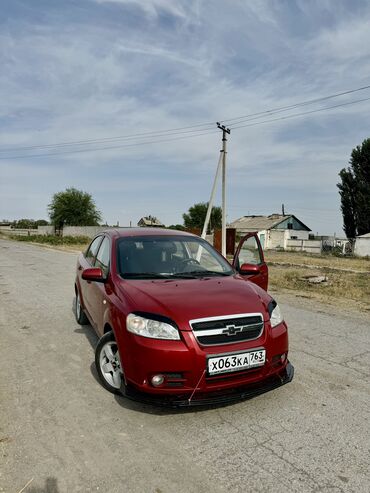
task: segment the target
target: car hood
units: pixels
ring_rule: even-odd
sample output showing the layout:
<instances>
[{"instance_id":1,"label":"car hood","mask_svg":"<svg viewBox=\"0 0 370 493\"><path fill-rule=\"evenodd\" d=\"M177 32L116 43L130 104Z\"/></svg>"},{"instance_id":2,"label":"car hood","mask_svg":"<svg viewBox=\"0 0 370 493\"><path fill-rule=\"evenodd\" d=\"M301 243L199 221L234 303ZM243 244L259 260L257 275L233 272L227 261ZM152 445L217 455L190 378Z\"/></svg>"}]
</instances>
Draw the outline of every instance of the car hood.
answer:
<instances>
[{"instance_id":1,"label":"car hood","mask_svg":"<svg viewBox=\"0 0 370 493\"><path fill-rule=\"evenodd\" d=\"M191 330L188 320L218 316L251 313L261 313L266 321L268 317L267 306L271 298L264 290L251 282L245 280L238 275L233 276L177 280L121 280L119 284L119 290L129 304L131 312L144 312L162 315L171 319L183 330Z\"/></svg>"}]
</instances>

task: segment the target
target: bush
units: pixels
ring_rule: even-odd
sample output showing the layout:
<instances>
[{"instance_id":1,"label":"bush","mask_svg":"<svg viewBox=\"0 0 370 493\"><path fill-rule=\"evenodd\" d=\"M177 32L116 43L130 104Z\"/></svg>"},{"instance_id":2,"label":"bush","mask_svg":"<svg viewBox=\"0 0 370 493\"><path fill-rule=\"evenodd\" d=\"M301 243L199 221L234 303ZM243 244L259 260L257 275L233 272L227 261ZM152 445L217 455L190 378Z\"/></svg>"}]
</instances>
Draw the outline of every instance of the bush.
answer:
<instances>
[{"instance_id":1,"label":"bush","mask_svg":"<svg viewBox=\"0 0 370 493\"><path fill-rule=\"evenodd\" d=\"M86 236L77 236L75 237L71 236L67 236L61 237L63 236L47 235L32 235L26 236L14 235L10 235L10 238L14 240L28 242L32 242L53 245L76 245L87 244L92 240Z\"/></svg>"}]
</instances>

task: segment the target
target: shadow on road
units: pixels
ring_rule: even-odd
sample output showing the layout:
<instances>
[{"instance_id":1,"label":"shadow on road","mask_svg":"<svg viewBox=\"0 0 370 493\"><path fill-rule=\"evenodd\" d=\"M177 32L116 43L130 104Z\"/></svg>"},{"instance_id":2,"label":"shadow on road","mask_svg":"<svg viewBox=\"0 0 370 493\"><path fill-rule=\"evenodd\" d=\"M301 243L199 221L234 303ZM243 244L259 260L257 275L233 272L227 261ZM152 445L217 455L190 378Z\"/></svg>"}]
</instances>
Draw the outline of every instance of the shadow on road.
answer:
<instances>
[{"instance_id":1,"label":"shadow on road","mask_svg":"<svg viewBox=\"0 0 370 493\"><path fill-rule=\"evenodd\" d=\"M34 487L30 486L30 487L26 489L27 493L60 493L59 488L58 490L57 479L55 478L51 477L46 479L44 487Z\"/></svg>"},{"instance_id":2,"label":"shadow on road","mask_svg":"<svg viewBox=\"0 0 370 493\"><path fill-rule=\"evenodd\" d=\"M90 325L86 325L84 326L80 326L74 330L74 333L79 334L84 334L91 346L94 351L99 339L94 330Z\"/></svg>"}]
</instances>

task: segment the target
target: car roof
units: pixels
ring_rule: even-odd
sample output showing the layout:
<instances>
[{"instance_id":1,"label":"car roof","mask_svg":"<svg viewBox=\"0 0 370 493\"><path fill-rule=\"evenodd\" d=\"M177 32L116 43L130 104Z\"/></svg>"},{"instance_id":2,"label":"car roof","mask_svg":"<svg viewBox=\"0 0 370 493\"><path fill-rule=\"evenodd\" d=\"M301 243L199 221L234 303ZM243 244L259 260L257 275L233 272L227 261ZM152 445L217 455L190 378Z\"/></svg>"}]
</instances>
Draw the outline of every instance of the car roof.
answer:
<instances>
[{"instance_id":1,"label":"car roof","mask_svg":"<svg viewBox=\"0 0 370 493\"><path fill-rule=\"evenodd\" d=\"M199 238L199 236L184 231L168 229L161 228L147 227L142 227L132 228L129 227L125 228L110 228L99 234L103 233L113 238L128 237L157 236L169 237L180 236L191 237L195 237Z\"/></svg>"}]
</instances>

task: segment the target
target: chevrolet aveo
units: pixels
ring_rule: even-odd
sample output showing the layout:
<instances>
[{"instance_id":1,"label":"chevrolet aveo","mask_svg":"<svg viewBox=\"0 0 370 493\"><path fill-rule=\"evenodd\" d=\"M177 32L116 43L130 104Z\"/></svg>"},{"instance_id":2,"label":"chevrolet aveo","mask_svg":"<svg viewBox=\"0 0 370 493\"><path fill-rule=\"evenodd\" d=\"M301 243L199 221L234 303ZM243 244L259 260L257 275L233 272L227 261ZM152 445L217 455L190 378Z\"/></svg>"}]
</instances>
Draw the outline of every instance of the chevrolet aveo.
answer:
<instances>
[{"instance_id":1,"label":"chevrolet aveo","mask_svg":"<svg viewBox=\"0 0 370 493\"><path fill-rule=\"evenodd\" d=\"M96 348L95 363L102 385L108 390L131 398L159 404L181 406L217 403L252 397L290 382L294 371L288 360L288 338L287 327L276 301L267 293L268 273L257 233L247 234L239 244L232 265L206 241L192 234L171 230L148 228L129 229L123 230L109 230L94 238L86 252L79 255L75 285L75 313L78 324L91 324L100 338Z\"/></svg>"}]
</instances>

